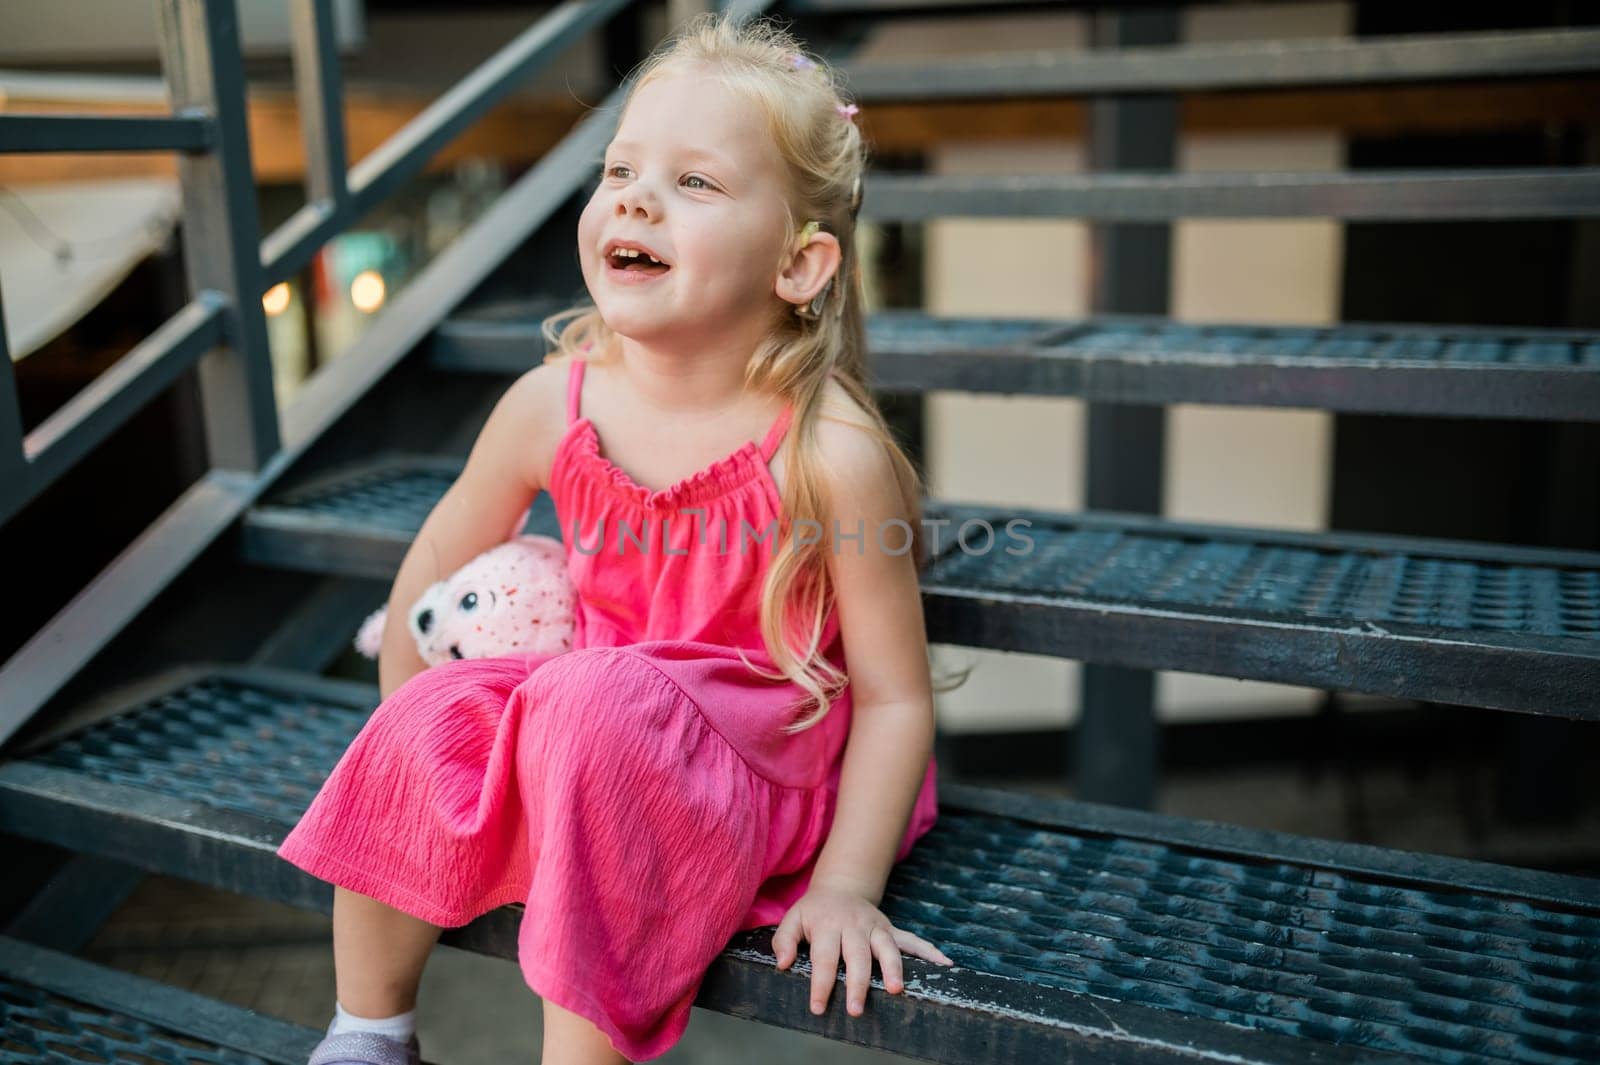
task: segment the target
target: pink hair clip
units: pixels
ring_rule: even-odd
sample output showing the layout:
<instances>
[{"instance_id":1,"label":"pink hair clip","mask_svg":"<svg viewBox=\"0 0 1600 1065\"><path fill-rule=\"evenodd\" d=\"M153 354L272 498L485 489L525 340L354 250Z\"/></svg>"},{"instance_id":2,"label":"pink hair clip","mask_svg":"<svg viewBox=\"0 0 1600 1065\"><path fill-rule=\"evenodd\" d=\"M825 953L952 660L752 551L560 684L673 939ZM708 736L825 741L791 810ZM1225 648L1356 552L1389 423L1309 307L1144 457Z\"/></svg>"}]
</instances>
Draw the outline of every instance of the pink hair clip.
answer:
<instances>
[{"instance_id":1,"label":"pink hair clip","mask_svg":"<svg viewBox=\"0 0 1600 1065\"><path fill-rule=\"evenodd\" d=\"M859 113L858 105L852 104L847 105L839 105L835 108L841 116L847 120L854 122L854 116Z\"/></svg>"}]
</instances>

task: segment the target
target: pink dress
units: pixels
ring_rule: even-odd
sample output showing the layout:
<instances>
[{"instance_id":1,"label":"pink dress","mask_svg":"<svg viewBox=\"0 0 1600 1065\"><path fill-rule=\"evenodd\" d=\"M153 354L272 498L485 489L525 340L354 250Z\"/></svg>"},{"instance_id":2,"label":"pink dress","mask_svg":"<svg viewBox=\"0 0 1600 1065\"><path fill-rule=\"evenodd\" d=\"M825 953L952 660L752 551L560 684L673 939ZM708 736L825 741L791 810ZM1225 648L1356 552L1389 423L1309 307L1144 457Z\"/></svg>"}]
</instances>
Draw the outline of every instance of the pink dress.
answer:
<instances>
[{"instance_id":1,"label":"pink dress","mask_svg":"<svg viewBox=\"0 0 1600 1065\"><path fill-rule=\"evenodd\" d=\"M738 657L772 670L757 627L762 577L776 550L776 536L760 536L779 517L780 499L768 465L792 417L786 407L758 448L754 441L666 490L646 490L603 456L594 425L579 413L585 362L571 360L567 428L555 456L549 483L579 600L577 635L571 652L454 661L416 674L378 706L277 853L311 874L438 925L454 928L509 902L525 903L517 954L526 982L537 994L593 1021L630 1061L659 1057L680 1039L707 968L735 932L777 923L804 892L831 825L852 707L848 688L820 724L793 736L782 733L802 688L758 677ZM936 819L936 765L931 759L896 859L904 858ZM822 646L835 666L845 665L836 608L827 619Z\"/></svg>"}]
</instances>

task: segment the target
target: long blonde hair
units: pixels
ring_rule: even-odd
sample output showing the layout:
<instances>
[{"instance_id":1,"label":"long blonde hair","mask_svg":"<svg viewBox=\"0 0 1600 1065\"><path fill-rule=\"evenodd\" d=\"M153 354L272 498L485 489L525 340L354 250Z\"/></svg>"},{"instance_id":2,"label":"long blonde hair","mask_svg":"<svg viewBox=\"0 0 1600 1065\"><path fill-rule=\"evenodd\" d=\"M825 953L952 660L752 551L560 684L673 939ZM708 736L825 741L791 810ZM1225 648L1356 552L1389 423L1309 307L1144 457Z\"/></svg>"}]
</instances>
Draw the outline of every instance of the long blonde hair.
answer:
<instances>
[{"instance_id":1,"label":"long blonde hair","mask_svg":"<svg viewBox=\"0 0 1600 1065\"><path fill-rule=\"evenodd\" d=\"M836 71L804 50L789 32L765 18L742 23L708 12L695 17L640 65L622 108L642 86L684 66L708 71L759 107L791 177L787 206L790 234L798 233L796 219L818 220L840 243L842 261L817 319L784 313L746 365L745 388L762 394L779 393L793 405L793 419L783 445L785 475L779 545L761 590L760 633L778 673L747 666L776 680L787 679L808 693L798 706L813 713L784 730L801 732L820 722L847 685L849 676L826 659L819 644L834 598L825 555L832 537L801 545L791 533L795 527L824 528L827 503L815 426L824 417L856 426L874 436L889 457L911 526L911 551L919 575L927 564L920 506L922 483L914 466L895 441L866 384L863 286L855 235L866 149ZM542 325L553 358L580 357L584 347L610 351L614 335L591 304L550 315ZM824 388L830 373L864 414L828 400ZM796 621L804 634L797 653L788 640Z\"/></svg>"}]
</instances>

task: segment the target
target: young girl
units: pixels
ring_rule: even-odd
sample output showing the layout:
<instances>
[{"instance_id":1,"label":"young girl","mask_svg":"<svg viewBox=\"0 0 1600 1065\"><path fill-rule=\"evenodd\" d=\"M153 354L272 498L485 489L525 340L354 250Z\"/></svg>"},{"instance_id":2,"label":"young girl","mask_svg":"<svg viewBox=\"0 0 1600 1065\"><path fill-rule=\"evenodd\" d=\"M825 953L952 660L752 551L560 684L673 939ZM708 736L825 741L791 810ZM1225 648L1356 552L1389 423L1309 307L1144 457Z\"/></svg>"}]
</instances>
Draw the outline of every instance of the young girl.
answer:
<instances>
[{"instance_id":1,"label":"young girl","mask_svg":"<svg viewBox=\"0 0 1600 1065\"><path fill-rule=\"evenodd\" d=\"M809 942L811 1012L824 1013L842 959L847 1013L861 1016L875 957L889 994L903 991L901 952L950 965L934 945L891 924L878 908L890 870L936 821L931 682L917 571L923 559L917 474L891 438L864 385L861 282L854 235L864 157L859 131L830 71L769 22L742 27L705 15L645 64L631 91L578 231L578 253L593 304L548 321L553 354L509 388L488 419L461 475L423 524L397 575L388 617L401 618L423 588L502 539L540 489L552 494L580 603L572 651L456 661L424 671L403 623L389 625L380 662L382 701L278 853L335 887L336 1015L312 1062L416 1062L413 1010L421 969L439 933L508 903L524 903L517 954L526 983L544 1000L544 1063L645 1061L679 1040L706 970L735 932L777 923L772 946L781 969Z\"/></svg>"}]
</instances>

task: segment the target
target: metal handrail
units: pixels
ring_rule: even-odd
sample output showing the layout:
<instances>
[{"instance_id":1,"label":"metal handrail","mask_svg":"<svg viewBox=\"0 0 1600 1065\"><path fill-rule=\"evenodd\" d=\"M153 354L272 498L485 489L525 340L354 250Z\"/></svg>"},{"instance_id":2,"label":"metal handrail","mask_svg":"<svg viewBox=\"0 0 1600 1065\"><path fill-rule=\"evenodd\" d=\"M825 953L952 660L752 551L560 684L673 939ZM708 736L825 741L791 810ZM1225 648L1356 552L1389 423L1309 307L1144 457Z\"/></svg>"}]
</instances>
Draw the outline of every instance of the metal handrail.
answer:
<instances>
[{"instance_id":1,"label":"metal handrail","mask_svg":"<svg viewBox=\"0 0 1600 1065\"><path fill-rule=\"evenodd\" d=\"M167 116L5 116L0 151L177 151L185 212L184 234L191 295L185 306L85 390L26 436L22 435L13 365L5 358L0 444L6 476L0 491L0 522L12 516L124 424L149 400L190 367L199 366L209 452L216 467L258 470L279 448L277 416L255 256L240 255L243 246L255 252L257 209L249 153L242 65L234 0L159 0L163 71L173 109Z\"/></svg>"},{"instance_id":2,"label":"metal handrail","mask_svg":"<svg viewBox=\"0 0 1600 1065\"><path fill-rule=\"evenodd\" d=\"M25 115L0 115L0 153L207 151L213 147L213 130L209 117L202 115L105 116L91 115Z\"/></svg>"},{"instance_id":3,"label":"metal handrail","mask_svg":"<svg viewBox=\"0 0 1600 1065\"><path fill-rule=\"evenodd\" d=\"M266 239L261 256L269 285L299 271L321 245L394 191L403 181L421 170L433 155L512 91L518 83L547 64L585 33L623 9L632 0L569 0L518 36L344 174L340 165L344 149L337 110L328 103L338 98L337 66L327 60L331 50L331 28L316 23L316 0L295 0L296 65L301 113L305 121L320 122L320 130L308 127L308 203ZM334 152L324 151L323 144L334 145Z\"/></svg>"},{"instance_id":4,"label":"metal handrail","mask_svg":"<svg viewBox=\"0 0 1600 1065\"><path fill-rule=\"evenodd\" d=\"M25 440L25 454L29 462L42 469L41 476L52 481L100 444L114 430L172 383L205 353L223 342L223 305L209 293L202 293L97 377L40 424Z\"/></svg>"},{"instance_id":5,"label":"metal handrail","mask_svg":"<svg viewBox=\"0 0 1600 1065\"><path fill-rule=\"evenodd\" d=\"M216 138L206 152L182 157L186 253L193 300L75 401L23 440L14 374L0 335L0 522L5 520L129 416L138 403L199 359L209 442L218 460L135 541L0 668L0 744L20 728L205 549L237 522L242 512L507 256L580 188L614 126L619 89L500 197L488 213L434 259L345 356L324 366L277 417L260 297L267 287L244 114L245 100L233 0L157 0L163 13L164 64L176 110L208 115ZM338 108L331 27L318 0L295 0L297 78L308 132L325 138L323 155L312 152L308 188L326 198L344 184L348 209L316 230L319 244L359 217L355 204L371 205L525 77L598 22L631 1L567 2L498 53L383 147L366 169L342 175L342 125L328 117ZM741 18L765 8L761 0L739 0L724 7Z\"/></svg>"},{"instance_id":6,"label":"metal handrail","mask_svg":"<svg viewBox=\"0 0 1600 1065\"><path fill-rule=\"evenodd\" d=\"M354 167L347 167L342 94L331 5L322 0L291 0L294 72L307 156L307 205L262 241L248 135L236 0L155 0L160 15L162 64L173 113L153 116L0 115L0 152L177 151L191 301L85 392L39 427L24 436L11 359L0 370L0 520L7 521L125 423L142 404L193 365L200 371L208 450L215 468L260 472L283 447L261 296L270 286L304 267L316 251L384 200L462 131L588 32L628 6L632 0L567 0L502 48ZM7 347L0 327L0 355Z\"/></svg>"}]
</instances>

